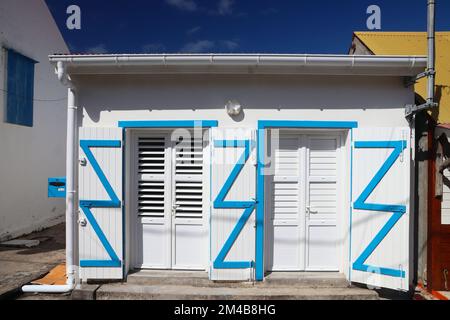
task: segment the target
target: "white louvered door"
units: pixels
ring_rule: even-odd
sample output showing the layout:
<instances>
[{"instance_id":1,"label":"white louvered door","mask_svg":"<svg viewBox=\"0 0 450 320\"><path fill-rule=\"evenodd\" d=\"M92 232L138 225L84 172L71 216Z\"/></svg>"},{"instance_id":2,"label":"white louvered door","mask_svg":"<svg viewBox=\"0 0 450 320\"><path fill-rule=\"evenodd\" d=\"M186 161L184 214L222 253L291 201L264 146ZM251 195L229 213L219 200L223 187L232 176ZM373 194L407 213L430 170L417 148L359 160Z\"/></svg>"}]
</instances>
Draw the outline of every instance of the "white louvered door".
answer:
<instances>
[{"instance_id":1,"label":"white louvered door","mask_svg":"<svg viewBox=\"0 0 450 320\"><path fill-rule=\"evenodd\" d=\"M179 135L170 132L156 133L144 133L136 135L135 141L137 176L137 230L135 238L136 248L135 268L202 270L206 268L207 262L207 241L206 214L209 204L203 199L209 199L208 186L205 182L206 163L205 159L207 143L202 136L196 137L186 130L181 130Z\"/></svg>"},{"instance_id":2,"label":"white louvered door","mask_svg":"<svg viewBox=\"0 0 450 320\"><path fill-rule=\"evenodd\" d=\"M207 198L204 182L207 161L204 161L204 150L207 146L202 136L196 136L192 135L181 137L172 142L173 147L172 152L175 161L173 161L173 177L172 192L173 196L172 239L172 268L177 269L205 269L207 257L207 232L205 220L205 213L208 209L205 200Z\"/></svg>"},{"instance_id":3,"label":"white louvered door","mask_svg":"<svg viewBox=\"0 0 450 320\"><path fill-rule=\"evenodd\" d=\"M171 268L171 168L171 159L170 136L167 134L143 134L136 137L136 146L137 188L137 215L138 217L135 243L137 247L135 268L156 268L167 269Z\"/></svg>"},{"instance_id":4,"label":"white louvered door","mask_svg":"<svg viewBox=\"0 0 450 320\"><path fill-rule=\"evenodd\" d=\"M306 270L311 271L339 271L338 265L339 255L337 219L338 205L338 175L340 139L339 136L313 135L315 136L307 136L306 179L306 264Z\"/></svg>"},{"instance_id":5,"label":"white louvered door","mask_svg":"<svg viewBox=\"0 0 450 320\"><path fill-rule=\"evenodd\" d=\"M337 215L339 206L338 195L338 176L340 139L340 135L306 134L300 134L293 131L280 132L278 145L274 151L275 163L273 177L269 179L272 205L269 215L266 242L270 244L266 246L266 266L269 271L338 271L339 252Z\"/></svg>"},{"instance_id":6,"label":"white louvered door","mask_svg":"<svg viewBox=\"0 0 450 320\"><path fill-rule=\"evenodd\" d=\"M304 267L303 251L302 241L304 244L304 225L301 221L303 217L304 195L302 191L305 187L303 173L301 169L304 158L304 150L302 147L302 136L290 134L280 134L279 147L275 152L275 170L273 178L271 182L272 198L272 214L269 220L269 225L268 234L273 242L272 252L267 255L267 264L270 271L301 271Z\"/></svg>"}]
</instances>

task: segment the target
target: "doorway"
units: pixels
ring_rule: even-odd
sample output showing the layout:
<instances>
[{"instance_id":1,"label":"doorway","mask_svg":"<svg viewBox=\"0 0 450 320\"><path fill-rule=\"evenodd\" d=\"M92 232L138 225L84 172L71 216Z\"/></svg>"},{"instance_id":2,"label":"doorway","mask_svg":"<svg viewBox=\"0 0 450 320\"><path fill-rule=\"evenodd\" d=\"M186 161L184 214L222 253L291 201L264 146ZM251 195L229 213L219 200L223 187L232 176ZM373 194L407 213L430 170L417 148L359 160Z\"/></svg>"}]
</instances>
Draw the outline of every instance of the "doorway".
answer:
<instances>
[{"instance_id":1,"label":"doorway","mask_svg":"<svg viewBox=\"0 0 450 320\"><path fill-rule=\"evenodd\" d=\"M136 132L132 135L131 159L132 163L133 178L130 183L131 198L130 211L134 230L132 236L133 267L137 269L166 269L189 270L206 270L208 262L208 230L207 225L209 210L209 168L205 160L209 153L208 133L206 129L200 134L191 130L179 129L168 131L155 131L151 130Z\"/></svg>"},{"instance_id":2,"label":"doorway","mask_svg":"<svg viewBox=\"0 0 450 320\"><path fill-rule=\"evenodd\" d=\"M267 205L266 218L266 271L339 271L341 245L339 241L340 236L339 215L341 211L341 185L340 169L342 158L341 153L342 137L340 133L300 133L294 130L278 131L277 145L272 146L273 171L267 180L266 189L270 195Z\"/></svg>"}]
</instances>

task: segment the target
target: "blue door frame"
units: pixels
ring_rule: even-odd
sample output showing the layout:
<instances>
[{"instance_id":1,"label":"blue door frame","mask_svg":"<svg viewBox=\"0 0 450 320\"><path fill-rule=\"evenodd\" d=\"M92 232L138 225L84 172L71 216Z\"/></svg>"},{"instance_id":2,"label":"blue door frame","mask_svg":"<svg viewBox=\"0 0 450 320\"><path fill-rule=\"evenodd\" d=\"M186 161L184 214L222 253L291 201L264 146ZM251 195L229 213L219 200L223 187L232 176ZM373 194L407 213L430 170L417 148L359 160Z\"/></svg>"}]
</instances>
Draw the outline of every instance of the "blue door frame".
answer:
<instances>
[{"instance_id":1,"label":"blue door frame","mask_svg":"<svg viewBox=\"0 0 450 320\"><path fill-rule=\"evenodd\" d=\"M257 281L262 281L264 278L264 218L265 206L264 193L265 177L264 173L265 163L265 144L266 140L265 129L272 129L294 128L303 129L347 129L351 130L358 127L358 122L354 121L307 121L262 120L258 121L257 136L257 184L256 197L257 201L256 208L256 242L255 265L255 276Z\"/></svg>"}]
</instances>

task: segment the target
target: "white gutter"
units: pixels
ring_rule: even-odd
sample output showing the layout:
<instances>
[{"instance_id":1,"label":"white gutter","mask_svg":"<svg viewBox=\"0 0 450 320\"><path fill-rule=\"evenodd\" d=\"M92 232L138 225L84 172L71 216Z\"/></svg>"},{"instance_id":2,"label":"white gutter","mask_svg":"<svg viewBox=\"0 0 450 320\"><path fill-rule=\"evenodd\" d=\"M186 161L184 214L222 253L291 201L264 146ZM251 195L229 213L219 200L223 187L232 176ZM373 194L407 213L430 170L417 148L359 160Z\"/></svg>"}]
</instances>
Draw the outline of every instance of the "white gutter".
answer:
<instances>
[{"instance_id":1,"label":"white gutter","mask_svg":"<svg viewBox=\"0 0 450 320\"><path fill-rule=\"evenodd\" d=\"M67 130L66 170L66 269L67 279L65 285L29 285L21 287L23 292L39 293L64 293L72 291L75 285L75 253L74 251L75 237L76 206L75 201L76 197L75 180L75 167L74 163L76 131L76 118L77 112L76 95L74 87L65 71L64 67L62 63L58 63L58 67L56 72L61 82L69 87L68 92L68 107Z\"/></svg>"},{"instance_id":2,"label":"white gutter","mask_svg":"<svg viewBox=\"0 0 450 320\"><path fill-rule=\"evenodd\" d=\"M238 54L130 54L132 55L121 54L115 55L107 54L105 55L53 55L49 56L50 62L56 63L63 62L69 66L95 66L99 67L104 66L202 66L267 67L322 67L329 68L338 67L351 69L362 68L426 68L426 57L418 56L380 56L358 55L282 55L268 54L264 55Z\"/></svg>"}]
</instances>

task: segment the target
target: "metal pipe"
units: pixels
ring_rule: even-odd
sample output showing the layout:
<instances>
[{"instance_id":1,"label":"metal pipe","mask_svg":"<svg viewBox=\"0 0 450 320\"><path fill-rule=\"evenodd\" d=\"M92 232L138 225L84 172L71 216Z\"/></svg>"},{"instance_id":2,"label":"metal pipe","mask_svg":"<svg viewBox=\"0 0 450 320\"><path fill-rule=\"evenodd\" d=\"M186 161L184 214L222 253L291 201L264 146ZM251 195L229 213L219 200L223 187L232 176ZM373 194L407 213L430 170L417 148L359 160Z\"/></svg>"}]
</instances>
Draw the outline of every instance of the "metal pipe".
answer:
<instances>
[{"instance_id":1,"label":"metal pipe","mask_svg":"<svg viewBox=\"0 0 450 320\"><path fill-rule=\"evenodd\" d=\"M434 93L435 81L435 0L428 0L428 25L427 29L428 35L427 34L428 44L428 52L427 71L429 72L428 79L428 95L427 99L429 103L434 103L434 99L435 97Z\"/></svg>"},{"instance_id":2,"label":"metal pipe","mask_svg":"<svg viewBox=\"0 0 450 320\"><path fill-rule=\"evenodd\" d=\"M68 89L68 101L67 132L66 167L66 269L67 279L65 285L29 285L21 287L23 292L39 293L63 293L70 292L75 287L75 254L74 250L75 246L75 241L76 203L75 166L75 150L77 106L75 89L72 87ZM65 78L64 71L58 68L57 72L58 76Z\"/></svg>"}]
</instances>

